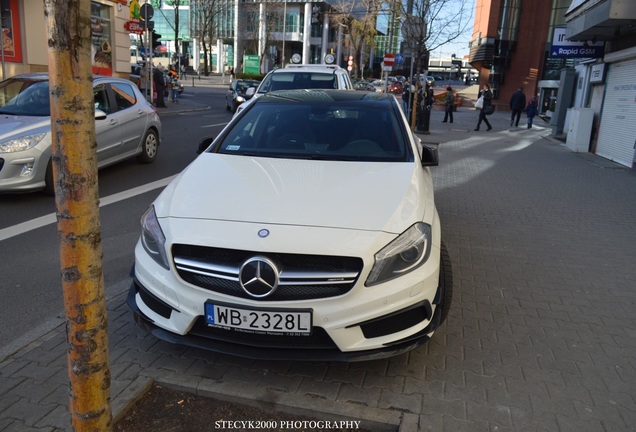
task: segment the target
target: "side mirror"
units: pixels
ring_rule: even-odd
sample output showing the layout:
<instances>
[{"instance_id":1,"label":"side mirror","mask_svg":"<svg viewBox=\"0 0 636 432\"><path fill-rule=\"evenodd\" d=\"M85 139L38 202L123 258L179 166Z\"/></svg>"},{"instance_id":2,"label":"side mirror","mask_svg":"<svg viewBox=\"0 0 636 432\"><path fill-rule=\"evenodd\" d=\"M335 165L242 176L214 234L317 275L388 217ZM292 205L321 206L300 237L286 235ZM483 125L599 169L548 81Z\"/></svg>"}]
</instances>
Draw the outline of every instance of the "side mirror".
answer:
<instances>
[{"instance_id":1,"label":"side mirror","mask_svg":"<svg viewBox=\"0 0 636 432\"><path fill-rule=\"evenodd\" d=\"M433 146L424 144L422 147L422 158L421 160L422 166L438 166L439 160L438 150L437 146Z\"/></svg>"},{"instance_id":2,"label":"side mirror","mask_svg":"<svg viewBox=\"0 0 636 432\"><path fill-rule=\"evenodd\" d=\"M248 99L252 97L255 93L256 92L256 88L252 87L250 87L246 90L245 95L247 100Z\"/></svg>"},{"instance_id":3,"label":"side mirror","mask_svg":"<svg viewBox=\"0 0 636 432\"><path fill-rule=\"evenodd\" d=\"M107 114L103 111L100 109L95 108L95 120L104 120L107 118Z\"/></svg>"},{"instance_id":4,"label":"side mirror","mask_svg":"<svg viewBox=\"0 0 636 432\"><path fill-rule=\"evenodd\" d=\"M197 149L197 154L200 154L204 152L211 144L214 140L214 137L204 137L200 142Z\"/></svg>"}]
</instances>

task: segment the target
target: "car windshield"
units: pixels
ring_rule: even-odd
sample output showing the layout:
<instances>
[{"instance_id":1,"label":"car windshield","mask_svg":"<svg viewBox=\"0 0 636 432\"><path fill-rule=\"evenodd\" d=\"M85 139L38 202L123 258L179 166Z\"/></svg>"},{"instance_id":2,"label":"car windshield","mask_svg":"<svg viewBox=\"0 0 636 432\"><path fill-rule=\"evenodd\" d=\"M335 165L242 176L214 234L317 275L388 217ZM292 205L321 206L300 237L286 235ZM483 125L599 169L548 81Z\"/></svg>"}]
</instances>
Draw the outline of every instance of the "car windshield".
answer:
<instances>
[{"instance_id":1,"label":"car windshield","mask_svg":"<svg viewBox=\"0 0 636 432\"><path fill-rule=\"evenodd\" d=\"M212 151L224 154L264 157L350 161L393 162L413 162L413 156L402 120L388 104L382 105L367 101L353 101L313 100L309 102L294 102L257 103L237 121Z\"/></svg>"},{"instance_id":2,"label":"car windshield","mask_svg":"<svg viewBox=\"0 0 636 432\"><path fill-rule=\"evenodd\" d=\"M25 80L9 79L0 83L0 114L27 116L50 116L50 105L48 81L34 80Z\"/></svg>"},{"instance_id":3,"label":"car windshield","mask_svg":"<svg viewBox=\"0 0 636 432\"><path fill-rule=\"evenodd\" d=\"M294 71L292 72L281 72L271 73L264 78L262 85L258 88L258 93L265 93L278 90L311 89L338 89L338 84L336 75L332 73L307 72Z\"/></svg>"}]
</instances>

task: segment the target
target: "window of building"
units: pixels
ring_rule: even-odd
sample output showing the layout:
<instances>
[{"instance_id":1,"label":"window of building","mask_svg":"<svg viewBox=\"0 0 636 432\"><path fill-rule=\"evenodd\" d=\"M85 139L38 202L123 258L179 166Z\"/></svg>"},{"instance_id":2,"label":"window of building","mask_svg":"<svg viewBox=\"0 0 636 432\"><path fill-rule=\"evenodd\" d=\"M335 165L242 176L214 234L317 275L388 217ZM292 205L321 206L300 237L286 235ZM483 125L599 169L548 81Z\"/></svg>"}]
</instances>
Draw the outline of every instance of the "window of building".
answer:
<instances>
[{"instance_id":1,"label":"window of building","mask_svg":"<svg viewBox=\"0 0 636 432\"><path fill-rule=\"evenodd\" d=\"M91 18L92 54L93 73L103 75L112 75L112 47L111 24L111 7L103 4L91 2Z\"/></svg>"}]
</instances>

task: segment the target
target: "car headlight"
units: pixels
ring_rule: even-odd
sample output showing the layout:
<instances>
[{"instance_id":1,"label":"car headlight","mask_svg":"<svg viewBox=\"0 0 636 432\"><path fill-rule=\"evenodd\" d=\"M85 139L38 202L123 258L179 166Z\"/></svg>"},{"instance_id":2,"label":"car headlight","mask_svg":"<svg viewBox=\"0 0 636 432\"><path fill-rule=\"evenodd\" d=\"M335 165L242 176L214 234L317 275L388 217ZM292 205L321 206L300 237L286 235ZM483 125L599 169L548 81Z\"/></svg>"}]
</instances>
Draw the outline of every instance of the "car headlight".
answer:
<instances>
[{"instance_id":1,"label":"car headlight","mask_svg":"<svg viewBox=\"0 0 636 432\"><path fill-rule=\"evenodd\" d=\"M365 284L366 286L370 286L385 282L403 275L417 268L427 261L430 254L431 246L431 225L420 222L412 226L390 243L375 254L375 262Z\"/></svg>"},{"instance_id":2,"label":"car headlight","mask_svg":"<svg viewBox=\"0 0 636 432\"><path fill-rule=\"evenodd\" d=\"M141 242L145 250L153 260L165 269L169 269L169 263L165 247L165 242L166 240L158 221L155 213L154 206L151 206L144 214L141 219L142 230L141 237Z\"/></svg>"},{"instance_id":3,"label":"car headlight","mask_svg":"<svg viewBox=\"0 0 636 432\"><path fill-rule=\"evenodd\" d=\"M245 100L245 98L241 96L237 96L236 101L238 103L243 103Z\"/></svg>"},{"instance_id":4,"label":"car headlight","mask_svg":"<svg viewBox=\"0 0 636 432\"><path fill-rule=\"evenodd\" d=\"M0 143L0 153L7 153L23 151L31 148L37 145L46 135L46 133L40 133L36 134L28 135L22 137L6 141Z\"/></svg>"}]
</instances>

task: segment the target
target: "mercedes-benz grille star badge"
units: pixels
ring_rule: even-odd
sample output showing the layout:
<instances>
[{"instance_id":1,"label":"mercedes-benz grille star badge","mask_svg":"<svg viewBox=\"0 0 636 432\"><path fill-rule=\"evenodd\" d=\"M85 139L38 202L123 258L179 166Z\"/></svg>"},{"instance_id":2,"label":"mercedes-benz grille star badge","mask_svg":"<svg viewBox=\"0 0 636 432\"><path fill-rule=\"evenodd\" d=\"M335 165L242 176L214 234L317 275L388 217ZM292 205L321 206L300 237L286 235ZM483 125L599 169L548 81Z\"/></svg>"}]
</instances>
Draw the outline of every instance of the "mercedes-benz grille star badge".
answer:
<instances>
[{"instance_id":1,"label":"mercedes-benz grille star badge","mask_svg":"<svg viewBox=\"0 0 636 432\"><path fill-rule=\"evenodd\" d=\"M240 284L244 291L253 297L260 298L271 295L277 288L279 280L279 273L278 269L274 263L266 257L256 256L244 262L240 269L239 276Z\"/></svg>"}]
</instances>

